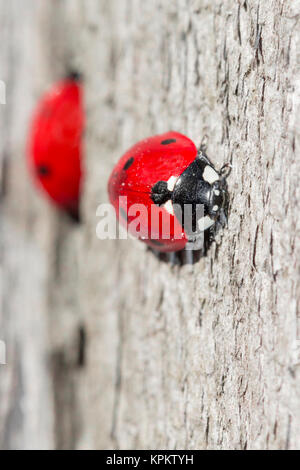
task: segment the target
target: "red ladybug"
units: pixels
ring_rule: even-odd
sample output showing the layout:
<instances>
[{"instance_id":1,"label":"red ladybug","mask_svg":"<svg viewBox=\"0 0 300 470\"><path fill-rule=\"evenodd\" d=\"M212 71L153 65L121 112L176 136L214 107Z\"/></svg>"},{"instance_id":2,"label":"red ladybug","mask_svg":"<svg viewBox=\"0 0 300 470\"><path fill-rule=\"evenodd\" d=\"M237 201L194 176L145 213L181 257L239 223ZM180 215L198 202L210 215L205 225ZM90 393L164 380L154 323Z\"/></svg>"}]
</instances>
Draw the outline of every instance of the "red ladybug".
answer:
<instances>
[{"instance_id":1,"label":"red ladybug","mask_svg":"<svg viewBox=\"0 0 300 470\"><path fill-rule=\"evenodd\" d=\"M138 143L125 153L113 170L108 183L109 198L116 211L117 217L123 225L154 249L165 252L169 252L181 250L186 247L187 242L193 242L207 230L220 223L223 224L226 218L227 187L223 170L217 171L207 157L202 148L198 151L194 143L188 137L176 132L168 132L144 140ZM190 205L190 224L183 215L186 204ZM202 211L199 216L198 206L202 207Z\"/></svg>"},{"instance_id":2,"label":"red ladybug","mask_svg":"<svg viewBox=\"0 0 300 470\"><path fill-rule=\"evenodd\" d=\"M28 161L37 182L45 191L54 203L69 213L76 221L79 217L79 208L80 186L82 171L81 165L82 153L81 139L84 123L84 116L82 100L82 87L78 79L72 77L58 82L41 98L33 118L29 139Z\"/></svg>"}]
</instances>

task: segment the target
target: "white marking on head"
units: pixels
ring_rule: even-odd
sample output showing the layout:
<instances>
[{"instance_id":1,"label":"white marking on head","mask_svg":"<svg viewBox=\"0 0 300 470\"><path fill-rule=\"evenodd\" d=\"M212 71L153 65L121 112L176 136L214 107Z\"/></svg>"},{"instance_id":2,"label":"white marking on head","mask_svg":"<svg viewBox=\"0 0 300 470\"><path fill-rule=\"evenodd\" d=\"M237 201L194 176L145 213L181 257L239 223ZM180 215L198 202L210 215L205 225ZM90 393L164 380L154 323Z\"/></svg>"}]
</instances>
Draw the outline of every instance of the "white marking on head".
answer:
<instances>
[{"instance_id":1,"label":"white marking on head","mask_svg":"<svg viewBox=\"0 0 300 470\"><path fill-rule=\"evenodd\" d=\"M209 183L209 184L213 184L215 182L219 180L219 176L217 172L209 165L206 165L206 166L203 173L203 179Z\"/></svg>"},{"instance_id":2,"label":"white marking on head","mask_svg":"<svg viewBox=\"0 0 300 470\"><path fill-rule=\"evenodd\" d=\"M218 205L214 205L213 207L213 211L215 212L218 211L219 207Z\"/></svg>"},{"instance_id":3,"label":"white marking on head","mask_svg":"<svg viewBox=\"0 0 300 470\"><path fill-rule=\"evenodd\" d=\"M169 191L173 191L178 177L174 176L171 176L167 182L167 186Z\"/></svg>"},{"instance_id":4,"label":"white marking on head","mask_svg":"<svg viewBox=\"0 0 300 470\"><path fill-rule=\"evenodd\" d=\"M215 222L207 215L199 219L198 223L198 227L200 231L204 231L211 227Z\"/></svg>"},{"instance_id":5,"label":"white marking on head","mask_svg":"<svg viewBox=\"0 0 300 470\"><path fill-rule=\"evenodd\" d=\"M220 195L220 191L217 189L215 189L214 192L215 195L218 196Z\"/></svg>"},{"instance_id":6,"label":"white marking on head","mask_svg":"<svg viewBox=\"0 0 300 470\"><path fill-rule=\"evenodd\" d=\"M171 215L174 215L174 210L173 205L171 199L169 199L163 206L167 212Z\"/></svg>"}]
</instances>

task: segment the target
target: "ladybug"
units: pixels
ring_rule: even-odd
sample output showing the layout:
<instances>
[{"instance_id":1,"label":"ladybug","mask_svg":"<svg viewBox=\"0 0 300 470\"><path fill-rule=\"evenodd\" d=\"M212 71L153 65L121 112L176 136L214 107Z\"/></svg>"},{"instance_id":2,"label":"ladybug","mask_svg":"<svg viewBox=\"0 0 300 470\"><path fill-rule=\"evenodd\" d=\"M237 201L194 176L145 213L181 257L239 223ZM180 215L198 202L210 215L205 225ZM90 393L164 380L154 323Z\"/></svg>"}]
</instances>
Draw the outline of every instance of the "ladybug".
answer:
<instances>
[{"instance_id":1,"label":"ladybug","mask_svg":"<svg viewBox=\"0 0 300 470\"><path fill-rule=\"evenodd\" d=\"M41 99L34 114L30 131L27 156L29 165L36 181L56 205L64 210L75 220L79 221L79 208L80 186L82 175L81 161L82 157L82 149L81 140L84 123L84 116L82 100L82 87L78 76L73 74L67 78L56 83Z\"/></svg>"},{"instance_id":2,"label":"ladybug","mask_svg":"<svg viewBox=\"0 0 300 470\"><path fill-rule=\"evenodd\" d=\"M179 133L171 131L161 135L157 135L138 142L123 155L113 170L108 183L108 190L110 202L114 206L118 220L132 233L134 227L136 235L154 249L163 252L179 251L187 247L188 242L194 243L207 231L211 231L226 222L226 212L228 197L226 179L224 172L225 166L218 172L205 154L203 145L198 151L193 142L187 137ZM185 217L185 208L190 207L190 217ZM167 224L165 215L170 219ZM138 220L138 231L135 220ZM203 208L198 212L197 207Z\"/></svg>"}]
</instances>

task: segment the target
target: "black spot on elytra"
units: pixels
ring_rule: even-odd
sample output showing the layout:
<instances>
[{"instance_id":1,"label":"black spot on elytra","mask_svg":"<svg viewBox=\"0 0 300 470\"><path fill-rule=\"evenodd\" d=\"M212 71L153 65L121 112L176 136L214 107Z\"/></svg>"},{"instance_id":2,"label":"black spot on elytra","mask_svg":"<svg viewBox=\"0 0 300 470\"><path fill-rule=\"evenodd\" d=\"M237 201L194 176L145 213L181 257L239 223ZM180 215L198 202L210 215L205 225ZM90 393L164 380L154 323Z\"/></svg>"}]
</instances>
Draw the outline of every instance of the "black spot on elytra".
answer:
<instances>
[{"instance_id":1,"label":"black spot on elytra","mask_svg":"<svg viewBox=\"0 0 300 470\"><path fill-rule=\"evenodd\" d=\"M48 176L51 174L50 168L46 165L43 164L39 165L38 165L37 169L37 173L41 176L43 177Z\"/></svg>"},{"instance_id":2,"label":"black spot on elytra","mask_svg":"<svg viewBox=\"0 0 300 470\"><path fill-rule=\"evenodd\" d=\"M128 170L133 163L134 162L134 158L132 157L128 159L123 168L124 170Z\"/></svg>"},{"instance_id":3,"label":"black spot on elytra","mask_svg":"<svg viewBox=\"0 0 300 470\"><path fill-rule=\"evenodd\" d=\"M161 145L168 145L176 142L176 139L165 139L167 140L163 140L161 143Z\"/></svg>"},{"instance_id":4,"label":"black spot on elytra","mask_svg":"<svg viewBox=\"0 0 300 470\"><path fill-rule=\"evenodd\" d=\"M153 245L158 246L163 246L163 243L158 241L159 240L155 240L151 239L150 241Z\"/></svg>"},{"instance_id":5,"label":"black spot on elytra","mask_svg":"<svg viewBox=\"0 0 300 470\"><path fill-rule=\"evenodd\" d=\"M127 222L127 215L125 211L121 206L119 209L120 216L121 215Z\"/></svg>"}]
</instances>

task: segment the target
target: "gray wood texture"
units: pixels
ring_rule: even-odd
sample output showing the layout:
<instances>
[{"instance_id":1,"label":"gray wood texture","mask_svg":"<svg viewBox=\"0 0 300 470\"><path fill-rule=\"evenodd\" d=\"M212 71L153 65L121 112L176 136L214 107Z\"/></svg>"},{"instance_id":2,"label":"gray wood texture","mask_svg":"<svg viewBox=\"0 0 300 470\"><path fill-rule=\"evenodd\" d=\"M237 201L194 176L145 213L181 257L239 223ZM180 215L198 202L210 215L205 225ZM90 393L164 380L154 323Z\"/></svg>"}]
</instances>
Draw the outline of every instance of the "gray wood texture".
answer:
<instances>
[{"instance_id":1,"label":"gray wood texture","mask_svg":"<svg viewBox=\"0 0 300 470\"><path fill-rule=\"evenodd\" d=\"M229 449L284 449L300 447L299 219L300 71L299 65L300 0L225 0L179 0L172 2L157 0L87 0L44 2L26 1L28 8L20 14L20 0L1 1L1 27L0 78L7 83L7 105L0 105L1 190L1 292L0 339L5 340L8 350L7 365L0 367L0 448ZM208 135L208 155L218 168L228 161L234 167L228 180L230 195L229 227L220 233L207 256L190 265L159 258L137 241L100 240L96 238L97 206L107 200L106 185L110 172L122 153L140 138L172 129L185 133L199 145L204 135ZM82 204L83 223L76 228L38 196L29 181L24 158L26 129L32 106L43 89L72 65L83 71L87 120L85 136L86 174Z\"/></svg>"}]
</instances>

